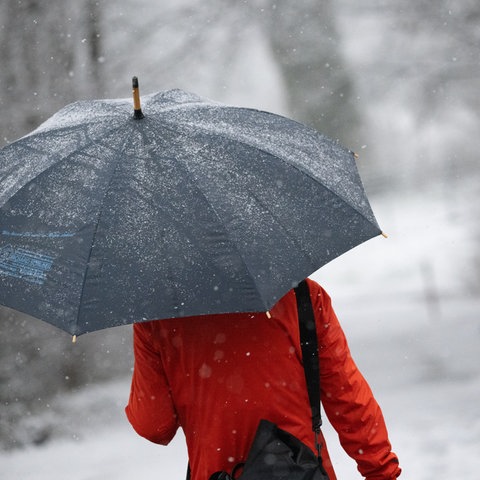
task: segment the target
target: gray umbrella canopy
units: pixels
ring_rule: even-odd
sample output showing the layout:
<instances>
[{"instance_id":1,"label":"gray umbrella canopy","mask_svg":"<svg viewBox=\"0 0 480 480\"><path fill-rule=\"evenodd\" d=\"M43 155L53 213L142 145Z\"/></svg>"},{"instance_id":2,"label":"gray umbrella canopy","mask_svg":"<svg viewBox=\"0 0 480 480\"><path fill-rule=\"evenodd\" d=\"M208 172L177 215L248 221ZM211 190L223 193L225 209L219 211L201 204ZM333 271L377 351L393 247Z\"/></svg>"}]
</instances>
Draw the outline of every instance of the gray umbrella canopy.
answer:
<instances>
[{"instance_id":1,"label":"gray umbrella canopy","mask_svg":"<svg viewBox=\"0 0 480 480\"><path fill-rule=\"evenodd\" d=\"M142 320L231 312L266 311L299 281L341 254L381 232L368 202L355 165L354 155L332 140L297 122L267 112L222 105L176 89L143 97L144 118L134 118L130 100L104 100L73 103L63 109L30 134L0 150L0 303L48 322L74 335Z\"/></svg>"}]
</instances>

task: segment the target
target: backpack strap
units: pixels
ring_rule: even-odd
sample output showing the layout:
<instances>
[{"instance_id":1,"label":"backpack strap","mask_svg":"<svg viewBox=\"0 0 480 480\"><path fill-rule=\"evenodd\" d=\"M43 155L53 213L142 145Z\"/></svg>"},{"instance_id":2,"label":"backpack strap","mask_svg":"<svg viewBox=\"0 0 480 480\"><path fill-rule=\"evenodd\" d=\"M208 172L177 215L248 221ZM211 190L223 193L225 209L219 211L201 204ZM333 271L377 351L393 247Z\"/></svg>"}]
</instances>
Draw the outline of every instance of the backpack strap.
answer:
<instances>
[{"instance_id":1,"label":"backpack strap","mask_svg":"<svg viewBox=\"0 0 480 480\"><path fill-rule=\"evenodd\" d=\"M312 428L315 433L316 443L317 449L319 454L320 446L318 442L318 436L322 423L320 405L320 380L319 357L318 343L316 329L315 318L308 285L304 279L294 290L296 295L299 324L301 349L309 399L312 413Z\"/></svg>"}]
</instances>

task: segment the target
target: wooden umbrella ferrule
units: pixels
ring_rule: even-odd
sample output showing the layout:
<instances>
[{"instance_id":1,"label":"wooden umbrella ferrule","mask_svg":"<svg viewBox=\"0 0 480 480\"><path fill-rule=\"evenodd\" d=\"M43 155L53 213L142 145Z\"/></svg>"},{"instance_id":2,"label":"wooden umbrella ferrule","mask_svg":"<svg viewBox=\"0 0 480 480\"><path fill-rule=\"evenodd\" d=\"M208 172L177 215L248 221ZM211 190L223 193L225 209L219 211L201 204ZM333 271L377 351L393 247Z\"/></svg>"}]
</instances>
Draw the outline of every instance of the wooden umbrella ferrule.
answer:
<instances>
[{"instance_id":1,"label":"wooden umbrella ferrule","mask_svg":"<svg viewBox=\"0 0 480 480\"><path fill-rule=\"evenodd\" d=\"M132 80L133 97L134 111L134 118L136 119L140 119L144 118L144 114L142 113L140 101L139 86L137 77L133 77Z\"/></svg>"}]
</instances>

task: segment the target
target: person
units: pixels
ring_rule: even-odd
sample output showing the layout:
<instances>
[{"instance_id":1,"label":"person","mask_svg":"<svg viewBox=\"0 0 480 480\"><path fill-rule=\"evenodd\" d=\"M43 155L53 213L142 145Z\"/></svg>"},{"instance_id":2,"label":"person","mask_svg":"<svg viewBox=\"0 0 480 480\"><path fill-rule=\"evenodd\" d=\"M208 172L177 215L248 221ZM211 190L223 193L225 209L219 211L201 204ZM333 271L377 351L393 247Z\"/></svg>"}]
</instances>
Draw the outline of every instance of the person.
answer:
<instances>
[{"instance_id":1,"label":"person","mask_svg":"<svg viewBox=\"0 0 480 480\"><path fill-rule=\"evenodd\" d=\"M126 410L127 417L138 434L155 443L167 446L180 426L185 432L192 480L208 480L213 473L221 470L230 472L236 464L245 461L260 419L267 419L294 435L315 451L315 442L311 424L311 412L302 361L295 292L291 289L268 313L235 313L144 322L134 325L134 368L129 400ZM323 408L345 451L356 461L359 472L368 480L393 480L401 473L397 456L392 452L383 415L369 386L352 359L345 336L332 307L330 298L323 288L311 279L307 279L316 323L319 351L321 396ZM330 480L337 479L323 438L321 456Z\"/></svg>"}]
</instances>

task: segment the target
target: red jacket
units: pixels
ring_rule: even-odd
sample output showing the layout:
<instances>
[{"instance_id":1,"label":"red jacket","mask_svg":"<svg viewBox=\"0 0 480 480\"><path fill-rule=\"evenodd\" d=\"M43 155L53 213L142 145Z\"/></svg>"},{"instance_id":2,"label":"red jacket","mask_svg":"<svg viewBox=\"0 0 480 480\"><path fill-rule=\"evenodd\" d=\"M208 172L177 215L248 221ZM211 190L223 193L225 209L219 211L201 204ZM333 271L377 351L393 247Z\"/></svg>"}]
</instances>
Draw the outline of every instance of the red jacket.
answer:
<instances>
[{"instance_id":1,"label":"red jacket","mask_svg":"<svg viewBox=\"0 0 480 480\"><path fill-rule=\"evenodd\" d=\"M314 438L311 428L311 413L302 362L295 294L292 289L273 308L269 319L265 313L217 315L147 322L134 325L134 342L135 364L129 401L126 411L129 420L138 434L155 443L168 444L179 426L184 430L193 480L206 480L217 470L231 471L237 463L245 460L259 421L264 418L276 423L314 449ZM343 448L357 461L359 472L369 480L392 480L400 474L397 458L391 449L382 413L368 385L352 360L345 337L332 308L329 295L316 283L308 279L315 315L320 353L321 389L322 404L329 420L339 435ZM336 478L325 445L321 455L331 480Z\"/></svg>"}]
</instances>

